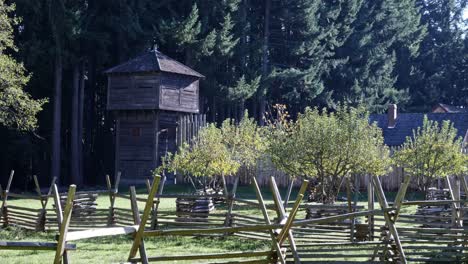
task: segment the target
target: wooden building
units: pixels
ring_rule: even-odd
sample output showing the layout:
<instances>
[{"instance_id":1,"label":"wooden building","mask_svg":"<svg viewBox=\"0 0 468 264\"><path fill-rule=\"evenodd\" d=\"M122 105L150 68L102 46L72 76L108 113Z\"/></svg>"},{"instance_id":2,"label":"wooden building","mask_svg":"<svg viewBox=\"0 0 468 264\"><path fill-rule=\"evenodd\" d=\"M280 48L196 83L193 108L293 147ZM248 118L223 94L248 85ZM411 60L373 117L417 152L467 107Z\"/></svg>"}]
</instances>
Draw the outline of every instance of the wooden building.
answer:
<instances>
[{"instance_id":1,"label":"wooden building","mask_svg":"<svg viewBox=\"0 0 468 264\"><path fill-rule=\"evenodd\" d=\"M122 171L122 180L137 181L147 178L158 165L162 156L168 151L175 151L178 144L193 135L193 133L186 133L206 122L199 114L199 80L205 76L155 50L151 50L126 62L111 68L104 72L108 75L107 110L113 112L116 123L115 156L115 172Z\"/></svg>"}]
</instances>

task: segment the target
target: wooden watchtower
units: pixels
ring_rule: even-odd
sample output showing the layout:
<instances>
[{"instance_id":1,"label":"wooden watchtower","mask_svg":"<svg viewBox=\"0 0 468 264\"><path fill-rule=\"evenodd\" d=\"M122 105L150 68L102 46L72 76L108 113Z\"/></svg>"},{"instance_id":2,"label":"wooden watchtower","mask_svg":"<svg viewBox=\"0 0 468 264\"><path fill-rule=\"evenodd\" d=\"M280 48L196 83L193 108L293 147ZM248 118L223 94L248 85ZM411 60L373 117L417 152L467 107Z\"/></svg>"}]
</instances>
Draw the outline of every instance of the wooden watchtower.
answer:
<instances>
[{"instance_id":1,"label":"wooden watchtower","mask_svg":"<svg viewBox=\"0 0 468 264\"><path fill-rule=\"evenodd\" d=\"M188 120L201 120L199 114L199 80L205 76L155 50L151 50L126 62L111 68L106 71L108 79L107 102L107 110L112 111L116 122L115 171L122 171L123 180L136 181L146 179L159 164L161 156L165 155L166 151L175 151L182 140L182 131L181 124L187 124Z\"/></svg>"}]
</instances>

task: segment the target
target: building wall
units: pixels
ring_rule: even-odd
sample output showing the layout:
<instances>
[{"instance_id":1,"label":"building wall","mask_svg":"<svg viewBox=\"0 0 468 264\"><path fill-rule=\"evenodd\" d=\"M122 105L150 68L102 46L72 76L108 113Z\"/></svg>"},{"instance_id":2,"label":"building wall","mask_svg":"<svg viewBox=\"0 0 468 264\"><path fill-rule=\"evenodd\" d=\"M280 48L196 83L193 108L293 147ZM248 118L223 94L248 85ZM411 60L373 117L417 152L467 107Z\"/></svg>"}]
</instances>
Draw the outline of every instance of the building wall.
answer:
<instances>
[{"instance_id":1,"label":"building wall","mask_svg":"<svg viewBox=\"0 0 468 264\"><path fill-rule=\"evenodd\" d=\"M112 75L108 76L108 102L107 106L108 110L126 110L149 109L160 109L180 112L199 113L199 79L196 77L167 73L154 73L143 75Z\"/></svg>"},{"instance_id":2,"label":"building wall","mask_svg":"<svg viewBox=\"0 0 468 264\"><path fill-rule=\"evenodd\" d=\"M155 145L156 141L157 121L157 112L139 112L122 112L118 115L117 120L116 161L116 171L121 171L123 179L145 179L151 176L151 171L155 169L157 165L156 163L157 159Z\"/></svg>"},{"instance_id":3,"label":"building wall","mask_svg":"<svg viewBox=\"0 0 468 264\"><path fill-rule=\"evenodd\" d=\"M108 102L107 106L108 110L121 110L144 109L157 109L159 100L159 76L157 73L152 75L112 75L108 77Z\"/></svg>"},{"instance_id":4,"label":"building wall","mask_svg":"<svg viewBox=\"0 0 468 264\"><path fill-rule=\"evenodd\" d=\"M199 111L199 79L195 77L190 76L186 76L175 74L165 73L161 73L160 86L159 109L183 112L198 113Z\"/></svg>"}]
</instances>

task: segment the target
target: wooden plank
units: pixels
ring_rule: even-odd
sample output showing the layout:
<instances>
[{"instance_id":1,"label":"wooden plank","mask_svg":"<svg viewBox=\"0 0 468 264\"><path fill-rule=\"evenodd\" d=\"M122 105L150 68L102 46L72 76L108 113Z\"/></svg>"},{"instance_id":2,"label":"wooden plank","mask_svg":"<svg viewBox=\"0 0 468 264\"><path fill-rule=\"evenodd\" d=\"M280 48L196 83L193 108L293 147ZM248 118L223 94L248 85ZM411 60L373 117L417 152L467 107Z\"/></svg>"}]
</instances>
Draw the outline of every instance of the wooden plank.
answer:
<instances>
[{"instance_id":1,"label":"wooden plank","mask_svg":"<svg viewBox=\"0 0 468 264\"><path fill-rule=\"evenodd\" d=\"M280 193L278 188L274 177L270 177L270 187L273 195L273 199L276 206L276 211L279 219L282 221L287 218L285 209L283 203L282 204ZM294 258L294 260L296 264L300 263L300 258L297 252L296 245L293 234L291 230L288 230L288 237L290 244L290 248ZM291 216L289 217L293 217L295 216Z\"/></svg>"},{"instance_id":2,"label":"wooden plank","mask_svg":"<svg viewBox=\"0 0 468 264\"><path fill-rule=\"evenodd\" d=\"M108 236L133 234L137 231L138 225L133 225L135 226L116 227L106 228L101 228L91 229L80 231L69 232L67 236L67 241L71 241L84 239L91 238Z\"/></svg>"},{"instance_id":3,"label":"wooden plank","mask_svg":"<svg viewBox=\"0 0 468 264\"><path fill-rule=\"evenodd\" d=\"M155 176L154 179L150 193L149 193L147 201L141 218L141 222L137 232L134 238L134 241L131 250L130 249L129 259L133 258L135 256L140 244L143 237L143 234L145 230L145 225L149 218L153 203L153 199L158 189L161 178L160 176Z\"/></svg>"},{"instance_id":4,"label":"wooden plank","mask_svg":"<svg viewBox=\"0 0 468 264\"><path fill-rule=\"evenodd\" d=\"M387 209L389 208L388 204L379 179L377 176L373 176L373 180L374 186L377 191L376 193L381 207L383 210L385 221L394 240L400 255L400 262L406 264L407 262L405 254L399 237L398 232L392 219L391 218Z\"/></svg>"},{"instance_id":5,"label":"wooden plank","mask_svg":"<svg viewBox=\"0 0 468 264\"><path fill-rule=\"evenodd\" d=\"M133 223L136 225L140 225L141 221L139 212L138 205L136 198L136 191L134 186L131 186L130 188L131 206L133 219ZM148 263L148 257L147 257L145 245L143 240L142 240L139 245L140 261L145 264ZM151 188L150 187L149 192L151 192ZM148 199L150 199L150 196L148 196Z\"/></svg>"},{"instance_id":6,"label":"wooden plank","mask_svg":"<svg viewBox=\"0 0 468 264\"><path fill-rule=\"evenodd\" d=\"M397 221L405 195L406 195L407 189L409 186L411 181L411 177L409 175L405 175L404 180L402 184L397 193L393 206L395 209L395 211L394 220Z\"/></svg>"},{"instance_id":7,"label":"wooden plank","mask_svg":"<svg viewBox=\"0 0 468 264\"><path fill-rule=\"evenodd\" d=\"M367 181L368 187L367 185L368 193L368 210L370 211L374 210L374 201L375 197L374 193L373 184L369 181ZM370 241L373 241L374 239L374 216L373 214L369 214L368 216L367 214L368 226L369 233L368 236ZM369 175L365 175L369 178L371 176Z\"/></svg>"},{"instance_id":8,"label":"wooden plank","mask_svg":"<svg viewBox=\"0 0 468 264\"><path fill-rule=\"evenodd\" d=\"M65 209L63 215L62 221L60 227L58 243L54 261L55 264L61 263L63 256L64 264L68 263L67 255L64 255L66 246L66 242L68 229L70 222L73 206L73 201L76 189L76 185L70 185L68 192L68 196L65 205ZM58 207L58 206L60 202L55 206Z\"/></svg>"},{"instance_id":9,"label":"wooden plank","mask_svg":"<svg viewBox=\"0 0 468 264\"><path fill-rule=\"evenodd\" d=\"M303 180L303 182L299 191L299 193L295 203L293 207L285 224L285 226L277 238L279 242L280 246L283 243L289 231L289 230L292 226L295 216L296 215L299 208L299 206L303 198L309 182L308 180Z\"/></svg>"},{"instance_id":10,"label":"wooden plank","mask_svg":"<svg viewBox=\"0 0 468 264\"><path fill-rule=\"evenodd\" d=\"M461 227L462 226L461 213L460 208L460 204L459 202L456 202L452 203L452 217L451 221L453 226L457 227ZM451 198L455 201L460 200L460 183L456 177L454 187L452 184L449 176L447 176L446 179L450 194Z\"/></svg>"},{"instance_id":11,"label":"wooden plank","mask_svg":"<svg viewBox=\"0 0 468 264\"><path fill-rule=\"evenodd\" d=\"M268 214L259 186L255 177L252 178L254 187L256 192L258 203L264 217L265 222L267 225L271 225L271 221ZM272 249L276 250L277 258L278 256L280 264L285 264L286 262L284 255L282 253L281 248L277 240L273 231L274 230L270 230L269 233L271 238L272 244Z\"/></svg>"},{"instance_id":12,"label":"wooden plank","mask_svg":"<svg viewBox=\"0 0 468 264\"><path fill-rule=\"evenodd\" d=\"M167 256L155 257L151 257L147 260L152 261L165 261L188 260L192 260L213 259L217 259L240 258L246 258L266 256L270 256L271 251L263 251L241 252L219 253L202 254L192 255ZM141 261L140 259L136 259L137 261Z\"/></svg>"},{"instance_id":13,"label":"wooden plank","mask_svg":"<svg viewBox=\"0 0 468 264\"><path fill-rule=\"evenodd\" d=\"M152 210L151 221L151 225L152 229L156 229L158 224L158 214L159 210L160 198L156 198L154 201ZM156 196L161 195L162 195L166 181L167 178L166 177L163 173L158 191ZM147 190L150 191L150 190L151 189Z\"/></svg>"},{"instance_id":14,"label":"wooden plank","mask_svg":"<svg viewBox=\"0 0 468 264\"><path fill-rule=\"evenodd\" d=\"M294 184L295 180L294 178L290 178L289 180L290 180L288 187L287 192L285 196L284 203L284 207L285 209L288 205L288 204L290 197Z\"/></svg>"},{"instance_id":15,"label":"wooden plank","mask_svg":"<svg viewBox=\"0 0 468 264\"><path fill-rule=\"evenodd\" d=\"M232 224L232 212L234 204L234 200L236 196L237 189L240 177L239 176L235 178L234 184L231 192L228 196L228 201L227 199L228 205L228 207L225 220L225 226L231 226ZM212 214L209 215L212 216ZM225 178L224 181L225 183Z\"/></svg>"},{"instance_id":16,"label":"wooden plank","mask_svg":"<svg viewBox=\"0 0 468 264\"><path fill-rule=\"evenodd\" d=\"M4 215L4 211L6 212L5 208L7 205L7 200L9 192L13 178L14 174L14 170L11 170L8 182L5 190L3 190L2 195L2 204L0 208L0 220L1 218L4 222L4 225L8 225L8 216L6 215Z\"/></svg>"},{"instance_id":17,"label":"wooden plank","mask_svg":"<svg viewBox=\"0 0 468 264\"><path fill-rule=\"evenodd\" d=\"M227 227L207 228L175 229L170 229L152 230L146 231L143 235L144 237L161 236L176 236L174 235L183 236L192 236L204 234L213 234L230 233L234 233L244 231L270 231L279 228L281 228L285 225L281 224L271 224L271 221L270 224L263 224L244 226Z\"/></svg>"},{"instance_id":18,"label":"wooden plank","mask_svg":"<svg viewBox=\"0 0 468 264\"><path fill-rule=\"evenodd\" d=\"M56 250L57 247L57 243L51 242L27 242L19 241L21 242L15 241L0 241L0 250ZM76 245L72 244L67 244L66 246L66 250L76 250Z\"/></svg>"}]
</instances>

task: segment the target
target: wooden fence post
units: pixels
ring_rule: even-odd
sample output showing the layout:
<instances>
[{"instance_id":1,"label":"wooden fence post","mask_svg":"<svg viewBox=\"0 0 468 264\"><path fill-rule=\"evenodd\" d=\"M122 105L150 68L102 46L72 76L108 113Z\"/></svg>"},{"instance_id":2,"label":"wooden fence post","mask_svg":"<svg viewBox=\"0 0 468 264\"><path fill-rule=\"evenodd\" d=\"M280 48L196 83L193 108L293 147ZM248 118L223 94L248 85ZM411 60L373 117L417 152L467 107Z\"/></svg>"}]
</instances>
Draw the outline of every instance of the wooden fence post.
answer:
<instances>
[{"instance_id":1,"label":"wooden fence post","mask_svg":"<svg viewBox=\"0 0 468 264\"><path fill-rule=\"evenodd\" d=\"M291 208L291 213L287 217L286 211L284 205L281 200L280 192L277 186L275 178L272 175L270 182L270 187L273 195L275 206L279 221L279 223L290 220L290 219L294 219L295 215L297 212L300 201L296 201L292 209ZM300 258L297 252L297 248L293 234L290 228L282 229L287 231L283 235L277 236L281 239L279 241L280 247L282 243L281 238L282 240L285 236L286 233L290 244L290 247L295 263L298 264L300 263ZM302 201L303 196L307 188L308 181L303 181L298 197L302 194L301 201ZM291 222L289 225L293 224Z\"/></svg>"},{"instance_id":2,"label":"wooden fence post","mask_svg":"<svg viewBox=\"0 0 468 264\"><path fill-rule=\"evenodd\" d=\"M395 222L398 218L404 198L411 181L411 177L408 175L404 175L404 179L403 183L402 184L397 193L393 206L396 210L395 211L395 217L394 215L395 220ZM403 169L403 174L404 174L404 170Z\"/></svg>"},{"instance_id":3,"label":"wooden fence post","mask_svg":"<svg viewBox=\"0 0 468 264\"><path fill-rule=\"evenodd\" d=\"M368 187L367 185L368 191L368 209L369 211L373 211L374 209L374 200L375 198L373 184L370 179L371 175L367 175L368 179L367 181ZM369 241L373 241L374 239L374 214L369 214L367 217L368 221Z\"/></svg>"},{"instance_id":4,"label":"wooden fence post","mask_svg":"<svg viewBox=\"0 0 468 264\"><path fill-rule=\"evenodd\" d=\"M115 202L118 191L118 187L120 182L121 172L119 171L115 180L114 187L115 188L112 188L110 177L107 173L106 177L106 181L109 197L110 204L109 209L107 222L107 226L111 226L115 225Z\"/></svg>"},{"instance_id":5,"label":"wooden fence post","mask_svg":"<svg viewBox=\"0 0 468 264\"><path fill-rule=\"evenodd\" d=\"M150 216L151 211L154 200L154 196L155 196L158 189L161 178L162 177L158 175L154 177L154 178L150 193L146 202L142 217L141 218L141 222L138 229L136 233L135 232L134 240L129 256L128 260L132 259L136 254L139 247L143 238L143 234L145 230L145 226Z\"/></svg>"},{"instance_id":6,"label":"wooden fence post","mask_svg":"<svg viewBox=\"0 0 468 264\"><path fill-rule=\"evenodd\" d=\"M130 196L131 206L134 223L136 225L140 225L141 221L139 212L137 199L135 187L131 185L130 190ZM148 260L144 243L143 239L139 244L139 249L141 260L143 264L147 264Z\"/></svg>"},{"instance_id":7,"label":"wooden fence post","mask_svg":"<svg viewBox=\"0 0 468 264\"><path fill-rule=\"evenodd\" d=\"M376 175L373 176L373 182L376 192L379 203L384 215L385 221L389 229L389 231L395 242L398 251L400 255L399 258L400 262L406 264L407 262L405 254L399 237L397 229L396 230L394 219L392 219L392 215L390 215L390 211L394 212L395 210L389 207L379 179Z\"/></svg>"},{"instance_id":8,"label":"wooden fence post","mask_svg":"<svg viewBox=\"0 0 468 264\"><path fill-rule=\"evenodd\" d=\"M289 178L290 183L289 181L287 192L285 196L284 203L284 208L287 208L288 206L289 201L292 190L294 185L295 179L293 178Z\"/></svg>"},{"instance_id":9,"label":"wooden fence post","mask_svg":"<svg viewBox=\"0 0 468 264\"><path fill-rule=\"evenodd\" d=\"M9 225L8 215L7 200L14 174L14 170L11 170L8 182L5 190L2 191L2 204L0 210L0 219L4 218L3 219L3 226L5 227Z\"/></svg>"},{"instance_id":10,"label":"wooden fence post","mask_svg":"<svg viewBox=\"0 0 468 264\"><path fill-rule=\"evenodd\" d=\"M226 217L224 222L224 226L232 226L232 212L234 204L234 201L236 194L239 181L239 176L236 177L231 193L228 192L228 188L227 188L225 176L223 174L223 178L224 190L226 196L227 210Z\"/></svg>"},{"instance_id":11,"label":"wooden fence post","mask_svg":"<svg viewBox=\"0 0 468 264\"><path fill-rule=\"evenodd\" d=\"M447 176L446 179L450 194L451 198L455 201L459 201L460 199L460 183L457 176L454 179L455 184L453 186L449 176ZM459 202L453 202L452 205L452 217L451 222L452 220L452 226L457 227L461 227L462 223L461 215L460 204Z\"/></svg>"},{"instance_id":12,"label":"wooden fence post","mask_svg":"<svg viewBox=\"0 0 468 264\"><path fill-rule=\"evenodd\" d=\"M53 190L53 186L55 183L57 178L53 177L49 190L46 196L42 196L41 190L40 187L39 182L36 175L33 175L34 183L35 183L36 191L40 198L41 206L42 208L39 213L36 225L36 231L45 231L46 223L46 217L47 211L46 209L50 195L51 195Z\"/></svg>"},{"instance_id":13,"label":"wooden fence post","mask_svg":"<svg viewBox=\"0 0 468 264\"><path fill-rule=\"evenodd\" d=\"M151 219L150 223L151 229L157 229L158 227L158 209L160 201L160 198L158 197L157 196L162 194L166 180L167 179L165 175L163 175L160 182L158 191L154 201L152 208L151 215ZM151 190L151 185L150 181L146 178L146 184L148 192L149 194Z\"/></svg>"},{"instance_id":14,"label":"wooden fence post","mask_svg":"<svg viewBox=\"0 0 468 264\"><path fill-rule=\"evenodd\" d=\"M270 225L271 221L268 214L259 186L255 177L253 177L253 184L256 192L258 203L259 201L259 206L261 210L265 220L266 224ZM277 239L273 231L274 230L269 230L269 232L272 242L272 249L276 250L276 254L279 259L280 264L285 264L286 262L285 257L282 252L281 247L279 244Z\"/></svg>"},{"instance_id":15,"label":"wooden fence post","mask_svg":"<svg viewBox=\"0 0 468 264\"><path fill-rule=\"evenodd\" d=\"M352 213L353 211L352 197L351 184L349 177L345 177L346 184L345 182L346 187L347 199L348 213ZM353 242L354 240L354 234L355 230L354 225L354 217L351 217L350 220L350 241Z\"/></svg>"},{"instance_id":16,"label":"wooden fence post","mask_svg":"<svg viewBox=\"0 0 468 264\"><path fill-rule=\"evenodd\" d=\"M66 241L67 235L72 213L73 207L73 202L76 190L76 185L70 185L68 192L67 197L65 204L65 208L63 214L62 214L60 197L57 186L54 184L54 198L56 205L57 216L57 220L59 227L59 234L54 262L54 264L59 264L63 261L64 264L68 264L69 262L67 251L65 250L66 246Z\"/></svg>"}]
</instances>

